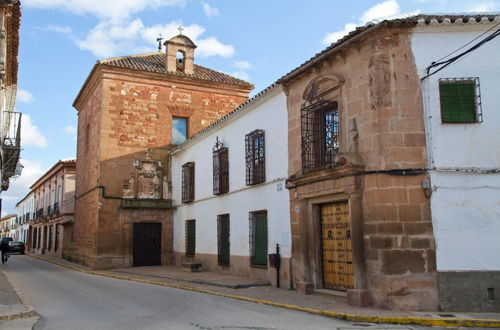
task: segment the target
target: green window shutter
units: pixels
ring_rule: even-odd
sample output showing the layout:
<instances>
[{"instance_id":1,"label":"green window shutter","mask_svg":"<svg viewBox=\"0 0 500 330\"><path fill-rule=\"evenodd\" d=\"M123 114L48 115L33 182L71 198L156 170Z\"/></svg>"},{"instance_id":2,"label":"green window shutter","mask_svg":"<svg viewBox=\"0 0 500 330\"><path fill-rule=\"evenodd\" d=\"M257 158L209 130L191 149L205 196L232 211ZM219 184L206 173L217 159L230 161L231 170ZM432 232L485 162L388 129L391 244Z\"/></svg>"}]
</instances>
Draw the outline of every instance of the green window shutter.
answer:
<instances>
[{"instance_id":1,"label":"green window shutter","mask_svg":"<svg viewBox=\"0 0 500 330\"><path fill-rule=\"evenodd\" d=\"M440 82L439 86L441 109L442 122L447 123L466 123L477 122L476 107L476 82L472 80L470 81L456 81Z\"/></svg>"},{"instance_id":2,"label":"green window shutter","mask_svg":"<svg viewBox=\"0 0 500 330\"><path fill-rule=\"evenodd\" d=\"M228 214L223 215L219 215L217 221L218 219L218 265L229 265L230 263L230 219Z\"/></svg>"},{"instance_id":3,"label":"green window shutter","mask_svg":"<svg viewBox=\"0 0 500 330\"><path fill-rule=\"evenodd\" d=\"M186 220L185 225L185 245L186 243L185 251L185 255L189 257L193 257L195 256L196 236L196 220Z\"/></svg>"},{"instance_id":4,"label":"green window shutter","mask_svg":"<svg viewBox=\"0 0 500 330\"><path fill-rule=\"evenodd\" d=\"M268 244L267 221L267 213L254 213L254 249L252 259L252 264L255 265L267 266L267 248Z\"/></svg>"}]
</instances>

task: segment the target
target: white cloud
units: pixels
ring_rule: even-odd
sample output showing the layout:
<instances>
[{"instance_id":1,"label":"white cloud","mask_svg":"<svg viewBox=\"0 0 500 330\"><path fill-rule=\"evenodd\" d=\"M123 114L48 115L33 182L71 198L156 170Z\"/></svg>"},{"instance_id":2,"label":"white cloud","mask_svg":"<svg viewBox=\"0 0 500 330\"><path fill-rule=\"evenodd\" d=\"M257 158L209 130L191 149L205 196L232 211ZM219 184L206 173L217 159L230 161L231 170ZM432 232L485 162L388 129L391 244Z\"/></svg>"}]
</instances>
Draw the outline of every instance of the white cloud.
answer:
<instances>
[{"instance_id":1,"label":"white cloud","mask_svg":"<svg viewBox=\"0 0 500 330\"><path fill-rule=\"evenodd\" d=\"M498 3L492 2L486 2L482 3L477 3L472 7L468 9L468 12L492 12L497 10L500 6Z\"/></svg>"},{"instance_id":2,"label":"white cloud","mask_svg":"<svg viewBox=\"0 0 500 330\"><path fill-rule=\"evenodd\" d=\"M103 20L119 20L127 18L134 14L150 9L156 9L168 6L183 6L186 0L150 0L146 1L142 0L59 0L25 0L22 4L28 8L54 9L59 9L82 15L90 15L95 16Z\"/></svg>"},{"instance_id":3,"label":"white cloud","mask_svg":"<svg viewBox=\"0 0 500 330\"><path fill-rule=\"evenodd\" d=\"M244 72L233 72L231 75L235 77L246 81L250 80L250 77L248 73Z\"/></svg>"},{"instance_id":4,"label":"white cloud","mask_svg":"<svg viewBox=\"0 0 500 330\"><path fill-rule=\"evenodd\" d=\"M387 0L372 7L365 11L361 17L360 20L361 23L365 24L376 19L398 15L400 12L400 7L396 0Z\"/></svg>"},{"instance_id":5,"label":"white cloud","mask_svg":"<svg viewBox=\"0 0 500 330\"><path fill-rule=\"evenodd\" d=\"M343 29L339 31L328 33L324 38L322 42L324 44L330 44L340 39L347 34L355 29L357 25L353 23L349 23L344 26L344 29Z\"/></svg>"},{"instance_id":6,"label":"white cloud","mask_svg":"<svg viewBox=\"0 0 500 330\"><path fill-rule=\"evenodd\" d=\"M21 159L20 162L24 167L21 176L17 178L11 180L9 190L2 192L2 213L16 213L15 204L21 200L29 191L29 187L42 175L46 172L45 171L40 164L34 161L26 159Z\"/></svg>"},{"instance_id":7,"label":"white cloud","mask_svg":"<svg viewBox=\"0 0 500 330\"><path fill-rule=\"evenodd\" d=\"M146 52L156 50L156 38L161 34L165 41L179 34L178 26L183 26L183 34L192 39L195 44L197 44L196 55L202 57L214 56L231 57L235 52L234 47L222 43L214 37L202 38L205 28L196 24L185 26L179 21L174 21L167 24L159 24L151 26L145 26L140 18L128 22L121 22L105 21L100 23L91 30L84 39L80 40L74 38L75 42L79 48L90 51L97 57L110 57L120 55Z\"/></svg>"},{"instance_id":8,"label":"white cloud","mask_svg":"<svg viewBox=\"0 0 500 330\"><path fill-rule=\"evenodd\" d=\"M209 18L211 17L218 16L219 14L219 12L217 8L212 7L207 3L204 1L202 1L202 6L206 16Z\"/></svg>"},{"instance_id":9,"label":"white cloud","mask_svg":"<svg viewBox=\"0 0 500 330\"><path fill-rule=\"evenodd\" d=\"M26 146L47 147L48 143L46 137L42 134L37 126L33 122L31 118L28 114L23 114L21 124L21 145Z\"/></svg>"},{"instance_id":10,"label":"white cloud","mask_svg":"<svg viewBox=\"0 0 500 330\"><path fill-rule=\"evenodd\" d=\"M64 128L64 132L68 134L75 134L77 133L77 129L73 126L67 126Z\"/></svg>"},{"instance_id":11,"label":"white cloud","mask_svg":"<svg viewBox=\"0 0 500 330\"><path fill-rule=\"evenodd\" d=\"M31 103L34 101L34 97L33 96L29 91L21 89L20 88L17 92L17 101L24 103L30 104Z\"/></svg>"},{"instance_id":12,"label":"white cloud","mask_svg":"<svg viewBox=\"0 0 500 330\"><path fill-rule=\"evenodd\" d=\"M73 31L71 27L67 26L61 26L50 24L46 26L39 28L40 30L44 31L48 31L55 32L68 35L72 35Z\"/></svg>"},{"instance_id":13,"label":"white cloud","mask_svg":"<svg viewBox=\"0 0 500 330\"><path fill-rule=\"evenodd\" d=\"M245 61L233 61L232 65L237 68L239 69L246 70L251 68L251 64L249 62Z\"/></svg>"},{"instance_id":14,"label":"white cloud","mask_svg":"<svg viewBox=\"0 0 500 330\"><path fill-rule=\"evenodd\" d=\"M198 56L205 57L214 56L231 57L235 52L235 48L231 45L226 45L217 40L215 37L210 37L206 39L197 40L197 46Z\"/></svg>"},{"instance_id":15,"label":"white cloud","mask_svg":"<svg viewBox=\"0 0 500 330\"><path fill-rule=\"evenodd\" d=\"M356 26L364 25L370 22L375 22L380 21L386 19L392 19L406 17L419 14L420 12L419 10L407 13L400 13L400 6L396 0L388 0L377 4L371 7L363 13L359 19L359 23L354 23L352 22L345 24L344 28L340 31L330 32L326 34L322 42L324 44L330 44L340 39L356 28Z\"/></svg>"}]
</instances>

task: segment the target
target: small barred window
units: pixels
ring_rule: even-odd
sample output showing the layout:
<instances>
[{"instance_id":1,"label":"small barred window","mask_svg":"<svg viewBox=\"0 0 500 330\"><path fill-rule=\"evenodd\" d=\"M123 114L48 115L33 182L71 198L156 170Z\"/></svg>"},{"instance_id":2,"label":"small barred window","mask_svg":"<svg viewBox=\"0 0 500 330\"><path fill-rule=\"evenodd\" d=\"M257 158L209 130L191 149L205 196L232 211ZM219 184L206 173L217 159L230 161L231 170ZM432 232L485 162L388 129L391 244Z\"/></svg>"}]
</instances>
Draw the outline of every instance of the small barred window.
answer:
<instances>
[{"instance_id":1,"label":"small barred window","mask_svg":"<svg viewBox=\"0 0 500 330\"><path fill-rule=\"evenodd\" d=\"M194 187L195 181L194 183L195 175L195 162L188 162L182 166L182 202L185 203L192 202L194 199L194 193L195 189Z\"/></svg>"},{"instance_id":2,"label":"small barred window","mask_svg":"<svg viewBox=\"0 0 500 330\"><path fill-rule=\"evenodd\" d=\"M248 186L257 184L265 182L265 144L264 131L259 129L253 131L245 136L246 165L246 185Z\"/></svg>"},{"instance_id":3,"label":"small barred window","mask_svg":"<svg viewBox=\"0 0 500 330\"><path fill-rule=\"evenodd\" d=\"M443 123L475 123L482 122L481 102L480 93L479 78L448 78L439 80L440 107L441 111L441 118Z\"/></svg>"}]
</instances>

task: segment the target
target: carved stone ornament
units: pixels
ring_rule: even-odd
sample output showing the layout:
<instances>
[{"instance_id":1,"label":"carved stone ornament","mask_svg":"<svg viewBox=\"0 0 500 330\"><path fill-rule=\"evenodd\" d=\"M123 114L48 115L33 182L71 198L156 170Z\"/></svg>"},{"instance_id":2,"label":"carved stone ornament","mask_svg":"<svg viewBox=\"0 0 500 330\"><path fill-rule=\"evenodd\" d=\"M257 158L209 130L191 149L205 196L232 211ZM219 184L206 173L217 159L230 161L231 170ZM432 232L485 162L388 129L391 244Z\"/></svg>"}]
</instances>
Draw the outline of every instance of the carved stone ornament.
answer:
<instances>
[{"instance_id":1,"label":"carved stone ornament","mask_svg":"<svg viewBox=\"0 0 500 330\"><path fill-rule=\"evenodd\" d=\"M350 168L361 167L365 166L363 158L361 156L358 152L339 152L335 157L335 162L339 168Z\"/></svg>"},{"instance_id":2,"label":"carved stone ornament","mask_svg":"<svg viewBox=\"0 0 500 330\"><path fill-rule=\"evenodd\" d=\"M388 54L379 54L371 57L369 65L369 85L372 110L376 110L381 108L390 106L392 102L391 97L391 79L390 60Z\"/></svg>"},{"instance_id":3,"label":"carved stone ornament","mask_svg":"<svg viewBox=\"0 0 500 330\"><path fill-rule=\"evenodd\" d=\"M151 160L151 153L146 152L146 160L136 160L132 163L133 169L130 179L124 182L122 198L135 199L163 199L164 197L163 191L164 187L163 164L159 161L155 160Z\"/></svg>"},{"instance_id":4,"label":"carved stone ornament","mask_svg":"<svg viewBox=\"0 0 500 330\"><path fill-rule=\"evenodd\" d=\"M326 95L336 90L341 87L344 82L344 80L340 75L336 74L327 74L316 77L312 80L306 88L303 94L303 99L307 101L312 103L317 99L322 98Z\"/></svg>"}]
</instances>

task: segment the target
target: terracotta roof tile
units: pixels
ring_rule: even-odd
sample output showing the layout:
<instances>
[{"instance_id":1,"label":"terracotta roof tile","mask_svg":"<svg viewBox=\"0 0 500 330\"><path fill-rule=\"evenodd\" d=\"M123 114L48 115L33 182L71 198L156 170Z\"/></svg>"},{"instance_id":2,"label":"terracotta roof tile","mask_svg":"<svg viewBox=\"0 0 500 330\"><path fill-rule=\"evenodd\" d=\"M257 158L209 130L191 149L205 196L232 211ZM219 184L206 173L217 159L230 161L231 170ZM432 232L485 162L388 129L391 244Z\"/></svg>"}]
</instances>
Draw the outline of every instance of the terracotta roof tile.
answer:
<instances>
[{"instance_id":1,"label":"terracotta roof tile","mask_svg":"<svg viewBox=\"0 0 500 330\"><path fill-rule=\"evenodd\" d=\"M217 71L195 64L194 65L194 75L187 75L179 70L176 73L168 72L165 67L166 55L158 52L153 53L150 53L120 57L111 58L98 61L98 63L118 67L136 70L180 76L223 83L242 86L246 88L253 88L253 85L245 81Z\"/></svg>"}]
</instances>

